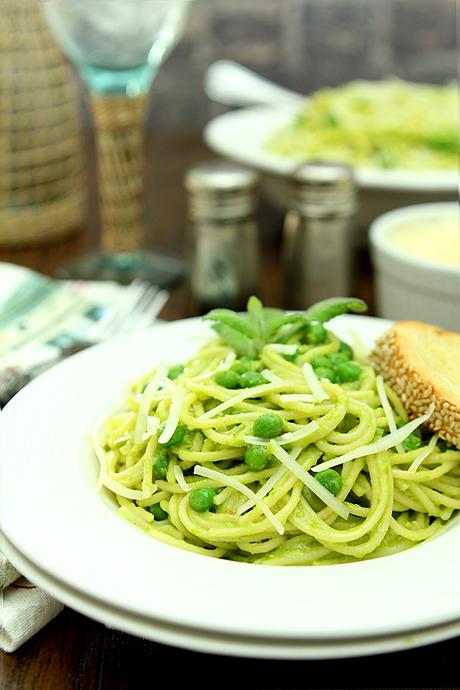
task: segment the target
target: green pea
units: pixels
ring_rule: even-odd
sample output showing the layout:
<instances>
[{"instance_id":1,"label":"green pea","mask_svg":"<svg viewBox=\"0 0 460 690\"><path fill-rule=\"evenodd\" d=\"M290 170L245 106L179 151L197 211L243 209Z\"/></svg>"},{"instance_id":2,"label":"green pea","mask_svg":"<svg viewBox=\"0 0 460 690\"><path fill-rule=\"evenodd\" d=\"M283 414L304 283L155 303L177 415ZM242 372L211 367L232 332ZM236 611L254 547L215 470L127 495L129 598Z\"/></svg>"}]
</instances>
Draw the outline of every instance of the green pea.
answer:
<instances>
[{"instance_id":1,"label":"green pea","mask_svg":"<svg viewBox=\"0 0 460 690\"><path fill-rule=\"evenodd\" d=\"M269 457L269 453L267 449L263 446L249 446L246 451L244 457L245 462L248 467L253 470L258 471L262 470L266 467Z\"/></svg>"},{"instance_id":2,"label":"green pea","mask_svg":"<svg viewBox=\"0 0 460 690\"><path fill-rule=\"evenodd\" d=\"M179 364L172 367L168 370L168 374L167 375L169 379L174 380L178 378L183 372L184 370L184 366Z\"/></svg>"},{"instance_id":3,"label":"green pea","mask_svg":"<svg viewBox=\"0 0 460 690\"><path fill-rule=\"evenodd\" d=\"M216 490L211 488L199 488L191 491L189 497L189 501L191 508L197 512L204 512L208 510L213 507L214 503L214 498L216 494Z\"/></svg>"},{"instance_id":4,"label":"green pea","mask_svg":"<svg viewBox=\"0 0 460 690\"><path fill-rule=\"evenodd\" d=\"M329 379L332 383L336 383L336 376L333 369L330 367L318 367L314 370L318 378L322 379L323 378Z\"/></svg>"},{"instance_id":5,"label":"green pea","mask_svg":"<svg viewBox=\"0 0 460 690\"><path fill-rule=\"evenodd\" d=\"M345 342L344 341L340 341L339 352L345 355L349 359L353 359L354 354L352 348Z\"/></svg>"},{"instance_id":6,"label":"green pea","mask_svg":"<svg viewBox=\"0 0 460 690\"><path fill-rule=\"evenodd\" d=\"M305 338L308 344L317 345L325 342L327 335L327 331L321 323L317 322L311 322L306 329Z\"/></svg>"},{"instance_id":7,"label":"green pea","mask_svg":"<svg viewBox=\"0 0 460 690\"><path fill-rule=\"evenodd\" d=\"M234 365L232 368L233 371L240 375L244 374L248 371L254 371L259 368L259 363L255 357L248 355L243 355Z\"/></svg>"},{"instance_id":8,"label":"green pea","mask_svg":"<svg viewBox=\"0 0 460 690\"><path fill-rule=\"evenodd\" d=\"M280 435L283 429L283 419L278 415L271 413L266 413L259 416L255 421L253 427L254 435L261 438L274 438Z\"/></svg>"},{"instance_id":9,"label":"green pea","mask_svg":"<svg viewBox=\"0 0 460 690\"><path fill-rule=\"evenodd\" d=\"M339 382L343 383L356 381L360 378L362 371L361 367L357 363L350 361L339 364L336 368L336 372Z\"/></svg>"},{"instance_id":10,"label":"green pea","mask_svg":"<svg viewBox=\"0 0 460 690\"><path fill-rule=\"evenodd\" d=\"M315 370L317 368L320 367L329 367L330 369L331 364L328 356L324 355L323 356L319 356L312 360L311 364Z\"/></svg>"},{"instance_id":11,"label":"green pea","mask_svg":"<svg viewBox=\"0 0 460 690\"><path fill-rule=\"evenodd\" d=\"M341 476L338 472L333 469L328 469L323 471L318 472L315 476L316 480L320 482L328 491L334 495L337 495L342 487L343 482Z\"/></svg>"},{"instance_id":12,"label":"green pea","mask_svg":"<svg viewBox=\"0 0 460 690\"><path fill-rule=\"evenodd\" d=\"M242 388L255 387L267 383L266 379L263 376L260 372L254 371L247 371L239 376L239 383Z\"/></svg>"},{"instance_id":13,"label":"green pea","mask_svg":"<svg viewBox=\"0 0 460 690\"><path fill-rule=\"evenodd\" d=\"M340 352L336 352L329 355L330 366L334 368L338 366L338 365L349 361L349 358L345 354Z\"/></svg>"},{"instance_id":14,"label":"green pea","mask_svg":"<svg viewBox=\"0 0 460 690\"><path fill-rule=\"evenodd\" d=\"M239 379L238 375L235 371L231 370L217 372L214 377L214 381L219 385L225 388L231 389L235 389L239 387Z\"/></svg>"},{"instance_id":15,"label":"green pea","mask_svg":"<svg viewBox=\"0 0 460 690\"><path fill-rule=\"evenodd\" d=\"M186 432L186 428L184 424L179 424L176 428L173 434L169 440L163 443L159 442L160 445L166 448L178 445L183 442ZM166 426L163 422L159 427L157 433L158 437L160 436Z\"/></svg>"},{"instance_id":16,"label":"green pea","mask_svg":"<svg viewBox=\"0 0 460 690\"><path fill-rule=\"evenodd\" d=\"M150 513L154 516L154 519L159 521L164 520L168 517L168 513L162 509L159 503L155 503L157 504L150 505L148 509Z\"/></svg>"},{"instance_id":17,"label":"green pea","mask_svg":"<svg viewBox=\"0 0 460 690\"><path fill-rule=\"evenodd\" d=\"M157 456L153 466L153 477L156 479L164 479L166 478L169 460L167 455L162 453Z\"/></svg>"},{"instance_id":18,"label":"green pea","mask_svg":"<svg viewBox=\"0 0 460 690\"><path fill-rule=\"evenodd\" d=\"M412 433L401 443L405 451L407 452L418 449L422 445L422 441L419 435Z\"/></svg>"}]
</instances>

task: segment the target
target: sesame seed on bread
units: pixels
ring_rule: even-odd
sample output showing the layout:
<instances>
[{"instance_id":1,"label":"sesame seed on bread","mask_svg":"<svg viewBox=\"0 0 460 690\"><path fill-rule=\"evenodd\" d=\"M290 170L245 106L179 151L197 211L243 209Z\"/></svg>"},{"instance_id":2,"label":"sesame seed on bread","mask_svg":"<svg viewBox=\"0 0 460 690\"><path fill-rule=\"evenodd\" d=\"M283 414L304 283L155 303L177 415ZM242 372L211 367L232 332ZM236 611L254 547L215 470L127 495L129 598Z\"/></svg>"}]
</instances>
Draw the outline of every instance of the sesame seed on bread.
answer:
<instances>
[{"instance_id":1,"label":"sesame seed on bread","mask_svg":"<svg viewBox=\"0 0 460 690\"><path fill-rule=\"evenodd\" d=\"M450 332L437 327L414 321L397 321L383 336L378 339L370 357L372 365L383 377L386 383L398 394L411 417L417 417L425 413L431 404L435 404L434 412L425 426L455 446L460 447L460 334Z\"/></svg>"}]
</instances>

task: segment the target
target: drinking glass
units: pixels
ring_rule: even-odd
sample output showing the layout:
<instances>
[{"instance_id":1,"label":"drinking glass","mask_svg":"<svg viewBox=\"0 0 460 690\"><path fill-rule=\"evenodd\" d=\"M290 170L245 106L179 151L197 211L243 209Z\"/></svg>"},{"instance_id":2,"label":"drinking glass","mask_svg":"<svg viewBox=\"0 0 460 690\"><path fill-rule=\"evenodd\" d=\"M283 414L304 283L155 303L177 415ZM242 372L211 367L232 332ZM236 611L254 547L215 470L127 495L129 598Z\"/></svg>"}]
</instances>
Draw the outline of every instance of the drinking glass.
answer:
<instances>
[{"instance_id":1,"label":"drinking glass","mask_svg":"<svg viewBox=\"0 0 460 690\"><path fill-rule=\"evenodd\" d=\"M88 279L109 279L125 282L140 278L164 287L171 286L183 276L184 266L179 259L143 250L143 135L151 85L162 63L177 43L185 27L188 9L192 0L41 0L45 16L59 46L76 67L87 88L89 103L94 123L98 169L101 225L100 251L71 260L59 270L61 276Z\"/></svg>"}]
</instances>

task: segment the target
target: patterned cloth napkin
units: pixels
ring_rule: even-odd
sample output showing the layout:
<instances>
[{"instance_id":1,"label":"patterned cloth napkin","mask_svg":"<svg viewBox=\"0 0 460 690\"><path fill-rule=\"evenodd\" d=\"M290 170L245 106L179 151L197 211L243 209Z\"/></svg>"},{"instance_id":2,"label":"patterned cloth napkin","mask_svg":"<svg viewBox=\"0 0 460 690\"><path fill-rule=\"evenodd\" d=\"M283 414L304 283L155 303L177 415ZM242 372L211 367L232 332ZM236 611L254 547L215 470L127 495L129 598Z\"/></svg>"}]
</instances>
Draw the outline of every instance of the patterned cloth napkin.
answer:
<instances>
[{"instance_id":1,"label":"patterned cloth napkin","mask_svg":"<svg viewBox=\"0 0 460 690\"><path fill-rule=\"evenodd\" d=\"M20 266L0 262L0 409L23 386L42 371L91 341L89 335L115 311L132 305L133 289L138 290L139 286L124 286L109 282L56 281ZM63 605L56 601L44 591L26 580L0 551L0 596L3 600L3 608L0 604L0 649L12 653L63 610ZM167 298L167 292L161 290L157 301L162 305Z\"/></svg>"},{"instance_id":2,"label":"patterned cloth napkin","mask_svg":"<svg viewBox=\"0 0 460 690\"><path fill-rule=\"evenodd\" d=\"M25 579L20 574L0 551L0 589L2 598L0 640L0 649L6 652L13 652L62 611L63 605L55 600L44 591Z\"/></svg>"}]
</instances>

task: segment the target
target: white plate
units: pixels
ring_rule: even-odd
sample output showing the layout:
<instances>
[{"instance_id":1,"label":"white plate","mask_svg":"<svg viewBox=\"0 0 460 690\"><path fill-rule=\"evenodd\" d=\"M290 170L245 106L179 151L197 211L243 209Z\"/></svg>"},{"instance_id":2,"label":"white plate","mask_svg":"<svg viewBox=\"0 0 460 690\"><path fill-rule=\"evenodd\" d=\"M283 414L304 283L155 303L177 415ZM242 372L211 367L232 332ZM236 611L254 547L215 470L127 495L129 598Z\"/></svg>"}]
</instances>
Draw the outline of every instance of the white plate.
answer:
<instances>
[{"instance_id":1,"label":"white plate","mask_svg":"<svg viewBox=\"0 0 460 690\"><path fill-rule=\"evenodd\" d=\"M37 566L76 591L106 604L170 625L178 625L220 634L282 639L324 640L402 634L460 619L460 527L447 528L438 538L391 557L334 566L285 568L254 565L218 560L180 550L150 538L116 514L112 504L95 493L96 465L86 435L96 421L119 401L127 383L162 360L173 363L192 356L209 327L198 319L159 325L142 338L128 337L87 350L53 368L27 386L7 406L1 415L1 529L14 546ZM352 327L369 343L390 323L365 317L339 317L334 328L342 337Z\"/></svg>"},{"instance_id":2,"label":"white plate","mask_svg":"<svg viewBox=\"0 0 460 690\"><path fill-rule=\"evenodd\" d=\"M378 654L411 649L449 639L460 635L460 621L416 631L408 634L390 636L332 640L321 640L265 639L219 634L159 622L152 619L135 615L128 611L112 606L106 605L67 586L48 573L39 569L0 535L1 549L18 570L61 602L109 627L150 640L199 652L245 657L272 659L333 659Z\"/></svg>"},{"instance_id":3,"label":"white plate","mask_svg":"<svg viewBox=\"0 0 460 690\"><path fill-rule=\"evenodd\" d=\"M298 109L296 106L254 106L228 112L215 118L207 124L204 130L204 137L207 144L219 154L233 159L266 172L283 176L290 175L301 161L271 153L264 148L268 138L279 129L290 124ZM383 170L360 167L355 170L358 184L366 188L420 192L454 192L458 185L458 171L448 171L421 172L398 170Z\"/></svg>"}]
</instances>

